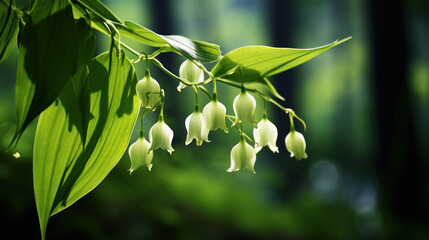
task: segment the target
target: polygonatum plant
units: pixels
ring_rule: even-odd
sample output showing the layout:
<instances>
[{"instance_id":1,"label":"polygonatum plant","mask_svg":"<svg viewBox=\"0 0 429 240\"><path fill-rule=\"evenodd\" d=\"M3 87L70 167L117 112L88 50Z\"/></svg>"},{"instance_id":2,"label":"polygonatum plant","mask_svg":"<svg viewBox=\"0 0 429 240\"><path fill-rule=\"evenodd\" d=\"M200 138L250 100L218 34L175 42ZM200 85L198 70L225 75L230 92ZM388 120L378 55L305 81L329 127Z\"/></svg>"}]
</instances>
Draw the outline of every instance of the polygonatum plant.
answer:
<instances>
[{"instance_id":1,"label":"polygonatum plant","mask_svg":"<svg viewBox=\"0 0 429 240\"><path fill-rule=\"evenodd\" d=\"M34 194L39 218L42 239L44 239L49 218L68 207L95 188L117 164L130 145L129 151L131 162L130 174L142 165L152 168L153 150L163 149L172 154L174 150L172 143L174 132L164 120L164 103L166 96L161 84L150 76L150 67L156 67L165 72L168 78L179 83L177 89L192 88L195 94L195 109L184 122L188 133L186 146L195 139L197 146L209 141L209 132L220 129L228 132L227 122L238 131L240 141L232 148L229 172L247 169L255 174L254 166L257 154L266 145L274 152L279 152L276 142L278 134L276 126L267 118L267 103L273 104L290 116L291 131L285 139L285 148L299 160L306 157L304 136L295 130L294 118L304 123L292 109L283 107L278 101L284 101L268 78L304 63L323 52L348 40L348 38L320 47L308 49L278 48L266 46L247 46L236 49L222 56L219 45L190 39L183 36L158 34L136 23L121 20L99 0L37 0L27 7L20 9L15 7L14 0L0 0L5 10L0 20L0 62L7 57L16 44L18 49L15 92L16 114L16 131L9 147L16 143L29 124L39 115L34 143L33 166ZM141 123L147 113L159 111L158 121L145 138L142 126L138 140L130 144L130 137L141 110ZM233 104L235 116L228 115L216 87L218 83L241 90ZM183 57L184 61L179 70L167 70L157 58L158 54L173 52ZM111 38L111 46L103 53L94 57L96 43L93 29ZM153 52L137 51L120 40L124 37L153 48ZM255 118L255 95L264 101L263 119L258 122ZM139 82L133 65L140 62L146 63L146 73ZM198 101L198 91L209 97L209 103L201 110ZM243 131L243 124L250 124L253 128L253 138ZM216 62L212 69L208 70L203 64ZM248 87L252 83L258 83L263 89ZM212 85L213 92L209 92L204 85Z\"/></svg>"}]
</instances>

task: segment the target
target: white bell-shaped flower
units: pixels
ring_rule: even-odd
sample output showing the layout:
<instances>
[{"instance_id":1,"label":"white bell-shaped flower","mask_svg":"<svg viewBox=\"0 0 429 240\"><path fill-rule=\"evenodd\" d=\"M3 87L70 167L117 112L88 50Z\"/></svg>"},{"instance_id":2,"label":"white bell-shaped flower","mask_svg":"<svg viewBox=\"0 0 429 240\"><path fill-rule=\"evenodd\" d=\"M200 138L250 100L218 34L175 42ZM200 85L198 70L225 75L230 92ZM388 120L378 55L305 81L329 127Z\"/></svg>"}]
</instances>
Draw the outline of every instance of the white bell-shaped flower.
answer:
<instances>
[{"instance_id":1,"label":"white bell-shaped flower","mask_svg":"<svg viewBox=\"0 0 429 240\"><path fill-rule=\"evenodd\" d=\"M206 131L215 130L219 128L223 129L226 132L228 132L228 128L226 126L225 119L226 109L224 105L220 102L216 100L213 100L210 102L204 107L203 112L203 116L206 123Z\"/></svg>"},{"instance_id":2,"label":"white bell-shaped flower","mask_svg":"<svg viewBox=\"0 0 429 240\"><path fill-rule=\"evenodd\" d=\"M254 165L256 161L256 153L254 148L245 141L244 136L241 136L240 142L232 148L231 155L231 164L229 169L227 169L228 172L237 171L247 169L254 173L256 173L254 170Z\"/></svg>"},{"instance_id":3,"label":"white bell-shaped flower","mask_svg":"<svg viewBox=\"0 0 429 240\"><path fill-rule=\"evenodd\" d=\"M158 120L158 122L152 126L149 132L149 139L151 143L150 151L151 150L155 150L159 148L166 150L167 150L171 155L174 150L172 146L171 145L174 134L172 129L162 120Z\"/></svg>"},{"instance_id":4,"label":"white bell-shaped flower","mask_svg":"<svg viewBox=\"0 0 429 240\"><path fill-rule=\"evenodd\" d=\"M255 150L257 154L262 148L263 147L268 145L268 146L272 152L277 153L279 152L276 143L278 135L278 131L276 126L270 121L265 117L257 124L257 128L254 128L253 132L255 143Z\"/></svg>"},{"instance_id":5,"label":"white bell-shaped flower","mask_svg":"<svg viewBox=\"0 0 429 240\"><path fill-rule=\"evenodd\" d=\"M144 78L139 81L136 86L136 91L141 101L142 105L143 106L147 108L151 108L156 104L160 97L160 86L156 80L151 77L150 77L149 73L147 73Z\"/></svg>"},{"instance_id":6,"label":"white bell-shaped flower","mask_svg":"<svg viewBox=\"0 0 429 240\"><path fill-rule=\"evenodd\" d=\"M152 167L153 151L149 150L151 145L147 140L142 137L141 137L129 147L129 154L131 162L131 166L129 170L130 174L138 168L143 165L147 166L149 171L150 171Z\"/></svg>"},{"instance_id":7,"label":"white bell-shaped flower","mask_svg":"<svg viewBox=\"0 0 429 240\"><path fill-rule=\"evenodd\" d=\"M251 123L256 127L257 127L254 115L256 104L255 98L246 91L243 89L239 95L235 97L233 104L234 111L237 118L241 121L245 120Z\"/></svg>"},{"instance_id":8,"label":"white bell-shaped flower","mask_svg":"<svg viewBox=\"0 0 429 240\"><path fill-rule=\"evenodd\" d=\"M208 131L206 131L206 124L202 113L198 110L196 110L190 115L186 118L185 122L185 126L188 133L187 136L185 143L187 145L191 143L193 139L196 139L196 143L198 147L199 146L203 143L203 140L207 142L209 142L208 137Z\"/></svg>"},{"instance_id":9,"label":"white bell-shaped flower","mask_svg":"<svg viewBox=\"0 0 429 240\"><path fill-rule=\"evenodd\" d=\"M188 81L192 83L198 83L204 81L204 73L202 69L201 69L191 61L188 59L181 64L179 71L179 74L180 78L186 79ZM179 92L187 86L181 82L177 88Z\"/></svg>"},{"instance_id":10,"label":"white bell-shaped flower","mask_svg":"<svg viewBox=\"0 0 429 240\"><path fill-rule=\"evenodd\" d=\"M286 137L285 139L285 143L287 150L291 153L290 157L294 157L298 160L304 159L307 158L307 154L305 152L306 147L306 143L304 137L301 133L296 131L292 129Z\"/></svg>"}]
</instances>

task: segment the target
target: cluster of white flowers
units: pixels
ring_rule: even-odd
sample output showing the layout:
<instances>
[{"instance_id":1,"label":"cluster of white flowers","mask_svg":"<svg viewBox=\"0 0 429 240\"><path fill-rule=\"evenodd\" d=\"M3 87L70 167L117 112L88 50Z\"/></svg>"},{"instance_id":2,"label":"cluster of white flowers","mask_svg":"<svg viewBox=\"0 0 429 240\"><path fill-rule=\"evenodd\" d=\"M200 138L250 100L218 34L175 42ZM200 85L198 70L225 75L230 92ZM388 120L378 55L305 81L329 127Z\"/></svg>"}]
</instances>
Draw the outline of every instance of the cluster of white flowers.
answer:
<instances>
[{"instance_id":1,"label":"cluster of white flowers","mask_svg":"<svg viewBox=\"0 0 429 240\"><path fill-rule=\"evenodd\" d=\"M256 123L254 114L256 107L256 102L254 97L242 86L240 94L234 98L233 104L235 124L242 124L243 120L249 122L253 127L253 137L254 147L246 142L246 138L250 139L241 129L237 128L240 132L240 141L231 149L231 164L227 171L229 172L242 170L246 169L254 173L254 165L256 161L256 155L263 147L268 146L273 153L278 153L279 151L276 145L278 134L277 128L272 122L268 120L266 112L260 121ZM140 166L146 165L150 171L152 167L153 151L159 148L166 150L171 154L174 150L171 144L174 134L172 129L164 122L163 111L163 103L164 99L163 92L156 80L151 77L148 70L145 77L137 83L136 88L137 93L141 100L142 107L149 109L156 108L159 104L161 108L158 122L152 126L149 132L149 143L144 137L143 130L141 130L139 139L129 147L129 152L131 163L131 167L129 171L132 172ZM214 96L201 112L197 101L194 112L189 115L185 121L185 126L188 133L184 144L188 145L195 139L197 147L204 142L210 142L208 136L210 131L214 131L220 128L227 133L228 129L225 122L227 116L225 106L217 100L215 92ZM285 140L286 149L298 160L308 157L305 152L306 144L303 135L295 130L293 123L293 117L290 117L291 121L291 129ZM179 73L181 78L192 84L204 82L204 72L190 60L186 60L180 67ZM179 92L188 85L181 82L177 89Z\"/></svg>"}]
</instances>

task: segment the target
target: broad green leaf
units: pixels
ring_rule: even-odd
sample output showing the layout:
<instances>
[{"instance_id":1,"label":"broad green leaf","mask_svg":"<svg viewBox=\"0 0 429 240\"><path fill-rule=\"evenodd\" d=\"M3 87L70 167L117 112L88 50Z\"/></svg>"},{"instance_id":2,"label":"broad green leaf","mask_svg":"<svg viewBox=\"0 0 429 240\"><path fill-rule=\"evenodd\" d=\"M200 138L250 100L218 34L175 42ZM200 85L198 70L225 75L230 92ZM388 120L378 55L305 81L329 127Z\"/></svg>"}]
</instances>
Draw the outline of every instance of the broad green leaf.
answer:
<instances>
[{"instance_id":1,"label":"broad green leaf","mask_svg":"<svg viewBox=\"0 0 429 240\"><path fill-rule=\"evenodd\" d=\"M307 49L277 48L265 46L252 46L244 47L233 50L225 55L214 67L212 71L215 77L221 78L236 82L259 82L265 84L269 83L265 78L285 71L301 64L313 58L323 52L350 39L349 37L340 41L336 41L328 45L316 48ZM241 66L241 71L236 71L232 74L226 74L238 66ZM267 85L269 90L273 92L276 89L271 85Z\"/></svg>"},{"instance_id":2,"label":"broad green leaf","mask_svg":"<svg viewBox=\"0 0 429 240\"><path fill-rule=\"evenodd\" d=\"M94 56L95 48L95 37L89 24L84 18L78 20L76 25L78 30L79 36L79 53L77 63L77 71L73 75L71 79L72 87L77 100L80 107L69 119L70 123L76 125L81 135L82 140L85 144L86 137L86 133L87 123L86 119L89 113L89 106L87 102L88 98L87 93L81 90L84 85L88 74L87 65L88 61Z\"/></svg>"},{"instance_id":3,"label":"broad green leaf","mask_svg":"<svg viewBox=\"0 0 429 240\"><path fill-rule=\"evenodd\" d=\"M31 121L45 109L56 99L63 87L67 84L77 68L77 62L79 49L78 34L73 16L71 7L67 0L40 0L35 2L29 18L22 32L19 48L17 68L17 74L15 92L15 97L17 116L17 127L14 139L18 138Z\"/></svg>"},{"instance_id":4,"label":"broad green leaf","mask_svg":"<svg viewBox=\"0 0 429 240\"><path fill-rule=\"evenodd\" d=\"M84 144L81 139L78 126L69 123L74 114L79 111L80 105L75 103L79 101L74 92L70 90L72 83L68 84L61 93L58 100L43 112L39 118L34 145L33 168L35 198L39 216L40 225L43 238L49 217L68 207L92 190L101 182L118 162L126 150L134 124L137 118L140 104L139 99L135 92L135 86L137 82L135 71L131 63L123 54L119 55L114 47L110 53L103 53L89 63L89 74L87 79L81 87L81 95L87 93L87 103L89 107L89 113L85 118L87 125L87 140Z\"/></svg>"},{"instance_id":5,"label":"broad green leaf","mask_svg":"<svg viewBox=\"0 0 429 240\"><path fill-rule=\"evenodd\" d=\"M95 14L104 19L116 22L120 22L119 18L116 17L113 12L109 9L102 3L98 0L73 0L74 3L78 2Z\"/></svg>"},{"instance_id":6,"label":"broad green leaf","mask_svg":"<svg viewBox=\"0 0 429 240\"><path fill-rule=\"evenodd\" d=\"M89 17L87 18L91 19L90 23L93 28L107 35L109 35L109 30L107 26L105 24L105 20L103 20L103 18L96 14L92 12L87 10L87 8L83 5L78 2L80 1L73 1L72 3L73 14L75 19L84 18Z\"/></svg>"},{"instance_id":7,"label":"broad green leaf","mask_svg":"<svg viewBox=\"0 0 429 240\"><path fill-rule=\"evenodd\" d=\"M171 47L171 50L183 55L184 57L202 62L212 62L218 60L221 54L219 46L214 44L201 41L191 40L185 37L176 35L160 35L142 26L127 20L123 25L118 18L104 5L99 0L74 0L75 9L81 13L79 14L85 14L85 8L90 10L90 15L94 27L104 33L109 35L109 30L105 24L106 20L112 21L121 34L149 46L156 47L160 47L166 45Z\"/></svg>"},{"instance_id":8,"label":"broad green leaf","mask_svg":"<svg viewBox=\"0 0 429 240\"><path fill-rule=\"evenodd\" d=\"M6 11L4 11L0 19L0 62L7 58L16 43L17 39L19 23L19 18L12 8L13 4L13 1L10 1L10 5Z\"/></svg>"},{"instance_id":9,"label":"broad green leaf","mask_svg":"<svg viewBox=\"0 0 429 240\"><path fill-rule=\"evenodd\" d=\"M184 57L202 62L212 62L218 60L221 54L219 46L214 44L201 41L191 40L185 37L177 35L164 35L158 34L142 26L135 23L129 21L125 21L124 25L118 25L118 28L121 34L144 44L150 46L156 47L160 47L166 45L170 46L172 50L177 52L183 55Z\"/></svg>"}]
</instances>

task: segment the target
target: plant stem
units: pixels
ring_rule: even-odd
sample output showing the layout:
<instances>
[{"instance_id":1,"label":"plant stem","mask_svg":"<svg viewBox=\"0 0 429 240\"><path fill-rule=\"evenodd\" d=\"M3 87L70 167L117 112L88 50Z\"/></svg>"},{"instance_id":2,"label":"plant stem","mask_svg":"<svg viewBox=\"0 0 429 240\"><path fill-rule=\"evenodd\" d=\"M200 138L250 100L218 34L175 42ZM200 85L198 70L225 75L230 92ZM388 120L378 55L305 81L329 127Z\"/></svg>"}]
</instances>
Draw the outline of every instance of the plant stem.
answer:
<instances>
[{"instance_id":1,"label":"plant stem","mask_svg":"<svg viewBox=\"0 0 429 240\"><path fill-rule=\"evenodd\" d=\"M241 129L234 123L237 123L230 118L232 118L236 119L235 117L228 115L226 115L226 118L230 120L232 122L232 126L233 126L238 130L240 134L247 138L250 142L255 143L247 134L245 134L243 130ZM242 124L241 127L242 128Z\"/></svg>"},{"instance_id":2,"label":"plant stem","mask_svg":"<svg viewBox=\"0 0 429 240\"><path fill-rule=\"evenodd\" d=\"M189 59L189 60L202 70L207 74L208 74L208 75L210 79L214 79L214 77L212 73L205 68L205 66L198 62L191 59Z\"/></svg>"},{"instance_id":3,"label":"plant stem","mask_svg":"<svg viewBox=\"0 0 429 240\"><path fill-rule=\"evenodd\" d=\"M118 30L115 26L112 21L108 20L106 20L107 25L108 25L113 28L114 32L117 34L118 38L118 39L114 41L117 41L119 43L118 46L118 51L121 52L121 45L120 34Z\"/></svg>"},{"instance_id":4,"label":"plant stem","mask_svg":"<svg viewBox=\"0 0 429 240\"><path fill-rule=\"evenodd\" d=\"M267 119L267 102L264 98L263 100L264 104L263 113L263 119Z\"/></svg>"},{"instance_id":5,"label":"plant stem","mask_svg":"<svg viewBox=\"0 0 429 240\"><path fill-rule=\"evenodd\" d=\"M179 81L188 86L194 85L193 84L186 80L177 76L164 67L160 61L155 58L153 58L149 60L156 65L159 68L166 73L171 77Z\"/></svg>"},{"instance_id":6,"label":"plant stem","mask_svg":"<svg viewBox=\"0 0 429 240\"><path fill-rule=\"evenodd\" d=\"M195 94L195 102L196 100L195 107L195 111L199 111L199 105L198 92L196 86L192 86L193 89Z\"/></svg>"},{"instance_id":7,"label":"plant stem","mask_svg":"<svg viewBox=\"0 0 429 240\"><path fill-rule=\"evenodd\" d=\"M161 89L161 97L160 102L161 100L160 104L161 108L160 107L160 112L158 121L162 121L164 120L164 116L163 112L164 108L164 100L165 94L163 89Z\"/></svg>"},{"instance_id":8,"label":"plant stem","mask_svg":"<svg viewBox=\"0 0 429 240\"><path fill-rule=\"evenodd\" d=\"M150 109L144 108L144 110L141 117L141 127L140 134L140 138L144 138L144 131L143 127L144 117L149 110Z\"/></svg>"},{"instance_id":9,"label":"plant stem","mask_svg":"<svg viewBox=\"0 0 429 240\"><path fill-rule=\"evenodd\" d=\"M203 93L205 93L211 101L212 97L206 89L202 86L199 85L197 86L199 90L200 89Z\"/></svg>"},{"instance_id":10,"label":"plant stem","mask_svg":"<svg viewBox=\"0 0 429 240\"><path fill-rule=\"evenodd\" d=\"M306 129L306 125L304 121L296 115L296 114L292 109L283 107L283 106L276 101L270 97L266 95L262 92L256 89L252 89L246 88L245 87L246 91L252 92L257 94L266 101L267 101L273 104L279 108L287 114L290 114L301 122L304 128L304 132ZM238 88L242 89L241 85L238 85L222 79L218 79L219 82Z\"/></svg>"},{"instance_id":11,"label":"plant stem","mask_svg":"<svg viewBox=\"0 0 429 240\"><path fill-rule=\"evenodd\" d=\"M289 115L290 123L290 131L293 132L295 131L294 123L293 116L291 115Z\"/></svg>"}]
</instances>

